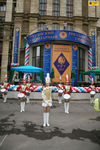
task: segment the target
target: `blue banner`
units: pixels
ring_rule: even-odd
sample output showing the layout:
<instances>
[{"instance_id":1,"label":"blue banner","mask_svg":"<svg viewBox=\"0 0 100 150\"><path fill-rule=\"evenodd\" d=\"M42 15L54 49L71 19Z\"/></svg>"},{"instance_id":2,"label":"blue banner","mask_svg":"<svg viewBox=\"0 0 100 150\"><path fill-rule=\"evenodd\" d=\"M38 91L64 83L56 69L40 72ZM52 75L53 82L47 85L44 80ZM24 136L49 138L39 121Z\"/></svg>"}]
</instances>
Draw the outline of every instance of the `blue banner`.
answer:
<instances>
[{"instance_id":1,"label":"blue banner","mask_svg":"<svg viewBox=\"0 0 100 150\"><path fill-rule=\"evenodd\" d=\"M95 43L95 32L91 32L91 36L92 44L92 66L96 66L96 56Z\"/></svg>"},{"instance_id":2,"label":"blue banner","mask_svg":"<svg viewBox=\"0 0 100 150\"><path fill-rule=\"evenodd\" d=\"M45 44L44 47L44 79L47 75L48 72L50 75L51 69L51 46L52 48L51 44Z\"/></svg>"},{"instance_id":3,"label":"blue banner","mask_svg":"<svg viewBox=\"0 0 100 150\"><path fill-rule=\"evenodd\" d=\"M13 61L14 63L18 63L18 55L19 41L20 29L21 28L17 27L15 29L15 34L14 47L14 56Z\"/></svg>"},{"instance_id":4,"label":"blue banner","mask_svg":"<svg viewBox=\"0 0 100 150\"><path fill-rule=\"evenodd\" d=\"M91 39L87 36L81 33L76 32L72 31L58 30L49 30L47 31L43 31L31 34L32 35L27 36L27 40L29 44L30 45L34 43L46 41L57 41L61 40L64 41L68 41L77 42L85 45L91 47Z\"/></svg>"},{"instance_id":5,"label":"blue banner","mask_svg":"<svg viewBox=\"0 0 100 150\"><path fill-rule=\"evenodd\" d=\"M78 49L77 45L72 45L72 69L73 69L75 73L74 86L77 85L78 77Z\"/></svg>"}]
</instances>

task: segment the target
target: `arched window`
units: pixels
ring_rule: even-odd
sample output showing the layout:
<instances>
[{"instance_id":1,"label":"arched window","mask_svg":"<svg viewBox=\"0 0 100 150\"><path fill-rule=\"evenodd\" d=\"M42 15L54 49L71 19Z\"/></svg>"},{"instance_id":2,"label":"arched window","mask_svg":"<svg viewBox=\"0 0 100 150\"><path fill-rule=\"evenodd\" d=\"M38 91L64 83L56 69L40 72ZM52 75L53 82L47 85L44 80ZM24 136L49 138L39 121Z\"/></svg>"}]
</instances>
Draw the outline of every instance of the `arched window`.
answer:
<instances>
[{"instance_id":1,"label":"arched window","mask_svg":"<svg viewBox=\"0 0 100 150\"><path fill-rule=\"evenodd\" d=\"M53 24L53 30L59 30L60 27L59 24Z\"/></svg>"},{"instance_id":2,"label":"arched window","mask_svg":"<svg viewBox=\"0 0 100 150\"><path fill-rule=\"evenodd\" d=\"M40 0L39 9L39 14L42 15L46 15L47 2L47 0Z\"/></svg>"},{"instance_id":3,"label":"arched window","mask_svg":"<svg viewBox=\"0 0 100 150\"><path fill-rule=\"evenodd\" d=\"M35 67L43 68L43 60L44 50L44 46L36 46L38 47L33 47L32 54L32 66L37 66ZM33 79L36 80L41 80L39 79L40 75L39 73L38 73L34 73L33 75Z\"/></svg>"},{"instance_id":4,"label":"arched window","mask_svg":"<svg viewBox=\"0 0 100 150\"><path fill-rule=\"evenodd\" d=\"M38 28L39 31L41 31L45 30L45 23L39 23Z\"/></svg>"},{"instance_id":5,"label":"arched window","mask_svg":"<svg viewBox=\"0 0 100 150\"><path fill-rule=\"evenodd\" d=\"M72 17L73 15L73 0L66 0L66 16L68 17Z\"/></svg>"},{"instance_id":6,"label":"arched window","mask_svg":"<svg viewBox=\"0 0 100 150\"><path fill-rule=\"evenodd\" d=\"M79 61L78 67L78 71L80 75L80 72L84 72L85 70L85 49L84 49L80 47L79 46L79 50L78 63Z\"/></svg>"},{"instance_id":7,"label":"arched window","mask_svg":"<svg viewBox=\"0 0 100 150\"><path fill-rule=\"evenodd\" d=\"M53 0L53 14L52 12L53 16L59 16L60 14L60 0Z\"/></svg>"},{"instance_id":8,"label":"arched window","mask_svg":"<svg viewBox=\"0 0 100 150\"><path fill-rule=\"evenodd\" d=\"M73 29L73 24L68 23L64 23L64 30L68 30L72 31Z\"/></svg>"},{"instance_id":9,"label":"arched window","mask_svg":"<svg viewBox=\"0 0 100 150\"><path fill-rule=\"evenodd\" d=\"M48 30L48 24L44 23L39 23L38 26L38 31Z\"/></svg>"},{"instance_id":10,"label":"arched window","mask_svg":"<svg viewBox=\"0 0 100 150\"><path fill-rule=\"evenodd\" d=\"M16 12L16 0L13 0L13 12Z\"/></svg>"},{"instance_id":11,"label":"arched window","mask_svg":"<svg viewBox=\"0 0 100 150\"><path fill-rule=\"evenodd\" d=\"M0 2L0 11L6 11L6 2Z\"/></svg>"}]
</instances>

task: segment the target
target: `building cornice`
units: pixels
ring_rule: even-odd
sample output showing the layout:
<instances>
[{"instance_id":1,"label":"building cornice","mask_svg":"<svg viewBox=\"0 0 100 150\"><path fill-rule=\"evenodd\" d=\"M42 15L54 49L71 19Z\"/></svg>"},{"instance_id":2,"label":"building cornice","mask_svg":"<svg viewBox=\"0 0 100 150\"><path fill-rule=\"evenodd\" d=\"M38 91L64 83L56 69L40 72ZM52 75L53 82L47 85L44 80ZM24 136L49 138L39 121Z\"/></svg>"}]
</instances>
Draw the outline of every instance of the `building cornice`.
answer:
<instances>
[{"instance_id":1,"label":"building cornice","mask_svg":"<svg viewBox=\"0 0 100 150\"><path fill-rule=\"evenodd\" d=\"M99 18L95 17L91 17L79 16L74 16L70 18L69 18L65 16L59 16L55 17L57 16L53 16L45 15L47 16L42 16L37 13L26 13L28 14L22 13L16 13L14 14L15 20L15 21L20 20L20 22L23 18L24 21L29 21L29 19L34 19L34 18L38 20L39 22L43 21L42 22L46 20L55 21L71 22L74 23L76 21L81 21L86 24L88 24L90 22L97 22Z\"/></svg>"}]
</instances>

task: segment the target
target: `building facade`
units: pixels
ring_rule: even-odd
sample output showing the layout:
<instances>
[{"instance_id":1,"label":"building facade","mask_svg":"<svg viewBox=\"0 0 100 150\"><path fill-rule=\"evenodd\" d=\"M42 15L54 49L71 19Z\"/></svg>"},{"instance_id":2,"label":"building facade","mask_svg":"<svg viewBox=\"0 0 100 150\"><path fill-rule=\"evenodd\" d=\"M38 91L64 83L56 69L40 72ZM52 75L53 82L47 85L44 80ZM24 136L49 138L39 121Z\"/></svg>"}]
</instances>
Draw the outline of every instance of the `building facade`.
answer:
<instances>
[{"instance_id":1,"label":"building facade","mask_svg":"<svg viewBox=\"0 0 100 150\"><path fill-rule=\"evenodd\" d=\"M58 40L53 39L45 40L42 39L38 41L34 42L34 38L30 45L30 51L29 64L35 66L40 67L44 67L45 65L44 59L45 55L45 46L48 46L48 44L51 44L51 62L50 69L53 67L55 70L57 78L61 75L64 77L63 74L67 68L61 73L61 71L58 71L56 65L53 64L53 62L56 63L57 58L55 58L56 53L54 53L56 48L60 49L64 56L63 50L71 49L71 56L66 55L65 58L69 63L68 59L69 57L71 61L71 65L70 70L73 69L72 66L72 55L72 47L74 46L78 47L78 52L76 62L77 60L77 78L79 78L79 73L83 71L88 70L88 56L89 44L83 42L85 35L88 41L91 37L91 33L95 33L96 49L95 48L96 56L96 66L100 67L100 29L100 0L99 1L99 6L88 6L88 0L0 0L0 33L1 31L0 38L0 77L2 82L4 79L4 75L7 73L9 77L11 64L14 60L15 47L17 46L18 53L15 55L18 55L18 62L20 65L24 65L25 57L25 50L23 44L24 38L31 35L35 35L39 33L44 34L44 33L49 34L53 33L55 31L54 35L56 34L58 35L57 31L65 34L64 36L67 34L67 38L62 36L62 39L56 39ZM79 37L84 36L83 39L81 37L81 42L76 40L71 40L75 33L77 33ZM73 34L68 38L67 40L68 34ZM37 78L36 74L33 78ZM17 41L16 40L17 35L18 37ZM45 34L45 39L47 38ZM57 56L59 57L61 53ZM68 70L66 73L70 72ZM54 80L57 81L59 80Z\"/></svg>"}]
</instances>

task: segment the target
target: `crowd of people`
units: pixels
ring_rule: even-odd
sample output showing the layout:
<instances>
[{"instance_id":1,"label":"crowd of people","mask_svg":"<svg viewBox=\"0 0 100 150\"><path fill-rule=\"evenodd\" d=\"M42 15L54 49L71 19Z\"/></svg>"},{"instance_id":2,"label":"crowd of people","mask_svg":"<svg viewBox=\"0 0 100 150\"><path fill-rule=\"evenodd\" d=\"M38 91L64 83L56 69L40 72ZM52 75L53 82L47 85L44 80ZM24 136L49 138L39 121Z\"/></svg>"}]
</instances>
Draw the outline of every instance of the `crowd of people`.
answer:
<instances>
[{"instance_id":1,"label":"crowd of people","mask_svg":"<svg viewBox=\"0 0 100 150\"><path fill-rule=\"evenodd\" d=\"M42 92L41 97L43 100L42 99L43 115L43 127L48 126L50 126L49 121L50 107L52 107L52 98L51 94L52 92L53 86L50 86L50 82L51 84L49 73L47 73L47 77L45 79L45 86L42 86ZM67 114L69 114L69 105L71 97L71 92L72 92L70 83L69 82L68 75L66 75L65 82L64 86L62 83L62 79L60 75L59 79L60 83L55 86L58 87L58 102L60 106L63 102L64 104L64 112ZM30 95L31 91L33 88L33 86L30 81L30 76L28 76L28 82L26 82L26 79L24 75L23 79L23 83L21 85L17 86L16 91L20 91L19 92L17 96L20 101L20 112L24 112L25 110L25 105L26 103L30 103ZM9 77L5 76L5 81L1 86L1 91L3 98L3 102L6 103L7 101L8 87L9 89L10 85L8 82L8 78ZM90 104L93 104L94 102L95 90L95 86L93 84L93 78L89 87L90 95Z\"/></svg>"}]
</instances>

